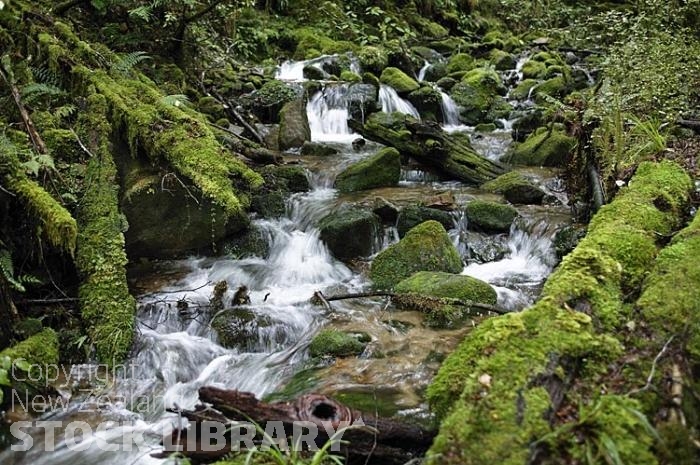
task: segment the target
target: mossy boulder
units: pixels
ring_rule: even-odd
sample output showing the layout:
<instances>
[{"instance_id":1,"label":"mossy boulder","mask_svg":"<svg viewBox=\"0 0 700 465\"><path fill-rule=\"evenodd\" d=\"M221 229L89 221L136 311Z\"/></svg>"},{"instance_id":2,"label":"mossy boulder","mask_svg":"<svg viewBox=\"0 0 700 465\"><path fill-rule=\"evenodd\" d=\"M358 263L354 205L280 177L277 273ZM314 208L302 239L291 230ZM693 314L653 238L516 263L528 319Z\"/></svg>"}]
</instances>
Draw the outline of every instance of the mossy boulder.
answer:
<instances>
[{"instance_id":1,"label":"mossy boulder","mask_svg":"<svg viewBox=\"0 0 700 465\"><path fill-rule=\"evenodd\" d=\"M318 81L327 79L331 76L325 71L317 66L312 65L308 65L303 67L303 78L310 80L316 80Z\"/></svg>"},{"instance_id":2,"label":"mossy boulder","mask_svg":"<svg viewBox=\"0 0 700 465\"><path fill-rule=\"evenodd\" d=\"M388 56L386 52L383 48L372 46L366 46L361 48L358 54L358 57L362 70L373 73L377 75L381 74L384 69L388 66Z\"/></svg>"},{"instance_id":3,"label":"mossy boulder","mask_svg":"<svg viewBox=\"0 0 700 465\"><path fill-rule=\"evenodd\" d=\"M225 111L222 104L213 97L209 96L203 96L197 103L197 110L211 117L212 121L216 121L226 116Z\"/></svg>"},{"instance_id":4,"label":"mossy boulder","mask_svg":"<svg viewBox=\"0 0 700 465\"><path fill-rule=\"evenodd\" d=\"M311 134L305 106L303 99L297 99L285 104L280 112L279 118L280 122L278 140L278 145L281 150L285 150L293 148L298 148L311 139Z\"/></svg>"},{"instance_id":5,"label":"mossy boulder","mask_svg":"<svg viewBox=\"0 0 700 465\"><path fill-rule=\"evenodd\" d=\"M547 128L541 128L530 135L525 141L514 148L508 158L511 163L518 165L543 166L563 166L567 161L576 144L576 140L568 136L561 130L554 130L550 132Z\"/></svg>"},{"instance_id":6,"label":"mossy boulder","mask_svg":"<svg viewBox=\"0 0 700 465\"><path fill-rule=\"evenodd\" d=\"M359 75L353 72L348 70L343 70L345 71L342 71L339 77L340 80L345 82L349 82L356 83L362 82L362 77Z\"/></svg>"},{"instance_id":7,"label":"mossy boulder","mask_svg":"<svg viewBox=\"0 0 700 465\"><path fill-rule=\"evenodd\" d=\"M57 334L52 328L47 328L0 352L0 359L7 357L13 362L25 362L26 365L31 366L31 370L29 374L33 378L45 380L47 370L57 365L59 361L59 343ZM0 393L0 403L2 403L2 393ZM17 380L10 379L11 383ZM12 375L11 371L8 375Z\"/></svg>"},{"instance_id":8,"label":"mossy boulder","mask_svg":"<svg viewBox=\"0 0 700 465\"><path fill-rule=\"evenodd\" d=\"M531 92L534 87L536 87L539 81L535 79L528 78L523 80L513 89L511 91L509 95L512 98L518 100L525 100L531 96Z\"/></svg>"},{"instance_id":9,"label":"mossy boulder","mask_svg":"<svg viewBox=\"0 0 700 465\"><path fill-rule=\"evenodd\" d=\"M412 229L398 242L378 254L371 265L370 276L376 288L392 288L402 280L419 271L442 271L450 273L460 273L463 267L459 254L449 238L445 229L440 223L431 220L420 224Z\"/></svg>"},{"instance_id":10,"label":"mossy boulder","mask_svg":"<svg viewBox=\"0 0 700 465\"><path fill-rule=\"evenodd\" d=\"M302 146L300 152L301 155L310 156L323 156L321 157L336 155L339 153L337 149L328 145L320 143L306 141Z\"/></svg>"},{"instance_id":11,"label":"mossy boulder","mask_svg":"<svg viewBox=\"0 0 700 465\"><path fill-rule=\"evenodd\" d=\"M421 206L406 206L399 211L397 219L396 226L400 237L404 237L409 230L422 223L429 220L433 220L439 222L446 230L454 227L454 219L450 213L438 209Z\"/></svg>"},{"instance_id":12,"label":"mossy boulder","mask_svg":"<svg viewBox=\"0 0 700 465\"><path fill-rule=\"evenodd\" d=\"M542 190L520 173L516 171L512 171L484 184L480 187L488 192L499 193L503 195L507 201L513 204L541 204L545 194Z\"/></svg>"},{"instance_id":13,"label":"mossy boulder","mask_svg":"<svg viewBox=\"0 0 700 465\"><path fill-rule=\"evenodd\" d=\"M475 68L476 64L476 59L470 55L465 53L457 53L450 57L446 67L446 70L448 74L461 71L469 71Z\"/></svg>"},{"instance_id":14,"label":"mossy boulder","mask_svg":"<svg viewBox=\"0 0 700 465\"><path fill-rule=\"evenodd\" d=\"M505 51L498 49L493 49L489 54L489 60L496 70L501 71L510 70L516 68L516 60L514 55Z\"/></svg>"},{"instance_id":15,"label":"mossy boulder","mask_svg":"<svg viewBox=\"0 0 700 465\"><path fill-rule=\"evenodd\" d=\"M543 124L544 118L543 111L538 108L529 110L514 112L515 121L513 122L512 129L512 137L515 142L523 142Z\"/></svg>"},{"instance_id":16,"label":"mossy boulder","mask_svg":"<svg viewBox=\"0 0 700 465\"><path fill-rule=\"evenodd\" d=\"M444 78L448 75L447 65L443 60L438 62L434 63L427 69L425 73L424 80L430 82L437 82Z\"/></svg>"},{"instance_id":17,"label":"mossy boulder","mask_svg":"<svg viewBox=\"0 0 700 465\"><path fill-rule=\"evenodd\" d=\"M229 236L219 243L217 249L234 259L241 259L251 257L267 258L269 254L270 246L268 239L262 230L255 226L253 226L248 229L239 233Z\"/></svg>"},{"instance_id":18,"label":"mossy boulder","mask_svg":"<svg viewBox=\"0 0 700 465\"><path fill-rule=\"evenodd\" d=\"M300 91L290 86L284 82L276 80L271 80L264 84L253 96L251 107L252 112L264 123L270 124L279 122L280 112L285 104L298 99L300 95Z\"/></svg>"},{"instance_id":19,"label":"mossy boulder","mask_svg":"<svg viewBox=\"0 0 700 465\"><path fill-rule=\"evenodd\" d=\"M323 329L313 339L309 347L309 352L312 357L348 357L361 355L367 344L372 339L365 333L352 333L331 329Z\"/></svg>"},{"instance_id":20,"label":"mossy boulder","mask_svg":"<svg viewBox=\"0 0 700 465\"><path fill-rule=\"evenodd\" d=\"M374 245L381 230L381 222L379 217L370 211L355 207L345 207L331 213L322 219L319 223L320 237L337 259L346 260L370 255L374 250Z\"/></svg>"},{"instance_id":21,"label":"mossy boulder","mask_svg":"<svg viewBox=\"0 0 700 465\"><path fill-rule=\"evenodd\" d=\"M440 92L431 86L422 86L421 88L410 93L407 98L414 106L417 109L423 120L432 120L436 121L442 119L442 112L441 108L442 98Z\"/></svg>"},{"instance_id":22,"label":"mossy boulder","mask_svg":"<svg viewBox=\"0 0 700 465\"><path fill-rule=\"evenodd\" d=\"M518 215L517 210L511 206L494 202L475 200L468 203L465 209L469 227L483 230L489 232L508 232L513 222Z\"/></svg>"},{"instance_id":23,"label":"mossy boulder","mask_svg":"<svg viewBox=\"0 0 700 465\"><path fill-rule=\"evenodd\" d=\"M467 72L461 81L450 89L450 95L461 108L460 117L465 124L474 125L484 122L493 122L496 118L492 115L488 116L492 108L502 103L506 103L498 94L505 94L505 89L497 73L490 69L478 68Z\"/></svg>"},{"instance_id":24,"label":"mossy boulder","mask_svg":"<svg viewBox=\"0 0 700 465\"><path fill-rule=\"evenodd\" d=\"M545 96L556 98L563 98L570 90L567 80L562 76L556 76L541 83L535 86L532 93L536 102L541 104L547 101L542 97Z\"/></svg>"},{"instance_id":25,"label":"mossy boulder","mask_svg":"<svg viewBox=\"0 0 700 465\"><path fill-rule=\"evenodd\" d=\"M544 79L546 72L546 65L542 62L534 60L529 60L523 64L521 71L524 79Z\"/></svg>"},{"instance_id":26,"label":"mossy boulder","mask_svg":"<svg viewBox=\"0 0 700 465\"><path fill-rule=\"evenodd\" d=\"M453 327L463 320L470 312L470 308L463 303L477 303L495 305L497 301L497 295L494 289L487 283L469 276L439 272L421 271L403 280L396 285L394 290L399 295L395 300L399 307L427 312L427 324L432 327L438 327L442 328Z\"/></svg>"},{"instance_id":27,"label":"mossy boulder","mask_svg":"<svg viewBox=\"0 0 700 465\"><path fill-rule=\"evenodd\" d=\"M370 189L380 187L393 186L398 183L400 175L400 154L395 148L385 148L368 158L349 166L338 175L335 182L335 187L341 192L351 192Z\"/></svg>"},{"instance_id":28,"label":"mossy boulder","mask_svg":"<svg viewBox=\"0 0 700 465\"><path fill-rule=\"evenodd\" d=\"M395 89L397 93L405 95L418 89L420 86L415 80L399 69L395 67L387 67L382 71L380 78L380 82Z\"/></svg>"}]
</instances>

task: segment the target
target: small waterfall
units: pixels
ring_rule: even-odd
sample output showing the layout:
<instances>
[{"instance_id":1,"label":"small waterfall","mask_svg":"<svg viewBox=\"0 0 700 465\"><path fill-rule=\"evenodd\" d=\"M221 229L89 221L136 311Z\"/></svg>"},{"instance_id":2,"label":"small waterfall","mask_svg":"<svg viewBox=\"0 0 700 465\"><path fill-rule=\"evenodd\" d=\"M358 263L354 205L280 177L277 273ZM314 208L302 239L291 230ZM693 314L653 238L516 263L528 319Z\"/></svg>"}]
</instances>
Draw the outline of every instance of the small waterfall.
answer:
<instances>
[{"instance_id":1,"label":"small waterfall","mask_svg":"<svg viewBox=\"0 0 700 465\"><path fill-rule=\"evenodd\" d=\"M307 104L307 115L311 132L312 141L341 142L350 142L357 137L350 129L348 125L349 112L348 109L348 103L345 97L348 88L347 85L335 85L331 86L326 86L323 90L318 92L311 98Z\"/></svg>"},{"instance_id":2,"label":"small waterfall","mask_svg":"<svg viewBox=\"0 0 700 465\"><path fill-rule=\"evenodd\" d=\"M420 116L416 108L408 101L400 97L394 89L387 85L381 84L379 91L379 102L382 108L382 111L387 113L398 112L410 115L420 120Z\"/></svg>"},{"instance_id":3,"label":"small waterfall","mask_svg":"<svg viewBox=\"0 0 700 465\"><path fill-rule=\"evenodd\" d=\"M529 227L530 231L523 230L514 224L511 228L507 242L508 252L503 259L485 263L473 263L465 267L462 274L474 277L490 283L497 291L499 295L499 304L513 310L522 308L532 303L541 285L552 270L556 262L556 258L553 250L551 236L546 222L540 222Z\"/></svg>"},{"instance_id":4,"label":"small waterfall","mask_svg":"<svg viewBox=\"0 0 700 465\"><path fill-rule=\"evenodd\" d=\"M448 94L443 91L438 89L441 95L441 106L443 117L443 124L446 126L456 126L460 124L459 117L459 109L456 103Z\"/></svg>"},{"instance_id":5,"label":"small waterfall","mask_svg":"<svg viewBox=\"0 0 700 465\"><path fill-rule=\"evenodd\" d=\"M423 82L425 80L425 76L427 72L427 71L431 66L431 65L426 59L423 66L420 70L418 74L417 78L419 82Z\"/></svg>"}]
</instances>

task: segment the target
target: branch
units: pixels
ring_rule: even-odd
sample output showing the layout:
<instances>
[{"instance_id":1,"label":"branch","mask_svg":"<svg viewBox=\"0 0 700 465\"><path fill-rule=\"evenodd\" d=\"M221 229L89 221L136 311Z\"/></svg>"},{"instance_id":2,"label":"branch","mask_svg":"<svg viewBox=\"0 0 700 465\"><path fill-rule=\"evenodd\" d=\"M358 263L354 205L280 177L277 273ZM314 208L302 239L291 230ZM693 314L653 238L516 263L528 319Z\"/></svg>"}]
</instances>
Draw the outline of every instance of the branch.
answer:
<instances>
[{"instance_id":1,"label":"branch","mask_svg":"<svg viewBox=\"0 0 700 465\"><path fill-rule=\"evenodd\" d=\"M232 104L223 98L223 96L216 91L213 90L211 93L213 94L214 98L216 98L223 107L226 113L231 117L236 120L247 130L251 133L260 144L264 144L264 140L260 134L235 110Z\"/></svg>"},{"instance_id":2,"label":"branch","mask_svg":"<svg viewBox=\"0 0 700 465\"><path fill-rule=\"evenodd\" d=\"M672 335L667 341L664 345L661 350L656 356L652 364L652 366L645 385L641 388L635 389L628 393L629 396L646 391L650 388L652 383L656 368L659 361L667 351L670 344L676 336Z\"/></svg>"},{"instance_id":3,"label":"branch","mask_svg":"<svg viewBox=\"0 0 700 465\"><path fill-rule=\"evenodd\" d=\"M10 80L2 69L0 69L0 76L10 89L11 93L31 140L36 152L42 154L46 154L48 151L44 142L37 131L35 126L21 100L21 94L15 83Z\"/></svg>"},{"instance_id":4,"label":"branch","mask_svg":"<svg viewBox=\"0 0 700 465\"><path fill-rule=\"evenodd\" d=\"M190 16L184 18L182 22L186 25L196 21L200 19L215 9L219 4L223 3L223 0L215 0L210 4L206 7Z\"/></svg>"}]
</instances>

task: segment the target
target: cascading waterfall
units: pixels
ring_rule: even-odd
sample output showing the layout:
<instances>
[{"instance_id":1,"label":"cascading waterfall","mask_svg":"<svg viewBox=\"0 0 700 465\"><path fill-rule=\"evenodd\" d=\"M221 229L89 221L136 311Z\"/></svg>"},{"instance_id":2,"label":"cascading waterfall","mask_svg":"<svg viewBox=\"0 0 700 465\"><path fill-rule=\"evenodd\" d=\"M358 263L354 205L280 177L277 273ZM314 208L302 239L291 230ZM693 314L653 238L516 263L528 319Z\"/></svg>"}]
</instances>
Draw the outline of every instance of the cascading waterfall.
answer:
<instances>
[{"instance_id":1,"label":"cascading waterfall","mask_svg":"<svg viewBox=\"0 0 700 465\"><path fill-rule=\"evenodd\" d=\"M345 97L347 90L347 85L329 85L322 90L316 93L309 101L306 108L312 140L317 141L350 141L357 136L353 134L348 125L349 112L348 107L348 103Z\"/></svg>"},{"instance_id":2,"label":"cascading waterfall","mask_svg":"<svg viewBox=\"0 0 700 465\"><path fill-rule=\"evenodd\" d=\"M425 80L425 76L427 72L427 71L431 66L431 64L427 61L425 61L423 66L419 71L417 78L419 82L423 82Z\"/></svg>"},{"instance_id":3,"label":"cascading waterfall","mask_svg":"<svg viewBox=\"0 0 700 465\"><path fill-rule=\"evenodd\" d=\"M380 84L379 95L379 102L382 108L382 111L387 113L398 112L410 115L418 119L420 119L419 111L408 101L400 97L394 89L388 85Z\"/></svg>"},{"instance_id":4,"label":"cascading waterfall","mask_svg":"<svg viewBox=\"0 0 700 465\"><path fill-rule=\"evenodd\" d=\"M446 126L457 126L460 124L459 117L459 108L455 101L446 93L443 91L438 89L441 95L441 106L443 117L443 124Z\"/></svg>"}]
</instances>

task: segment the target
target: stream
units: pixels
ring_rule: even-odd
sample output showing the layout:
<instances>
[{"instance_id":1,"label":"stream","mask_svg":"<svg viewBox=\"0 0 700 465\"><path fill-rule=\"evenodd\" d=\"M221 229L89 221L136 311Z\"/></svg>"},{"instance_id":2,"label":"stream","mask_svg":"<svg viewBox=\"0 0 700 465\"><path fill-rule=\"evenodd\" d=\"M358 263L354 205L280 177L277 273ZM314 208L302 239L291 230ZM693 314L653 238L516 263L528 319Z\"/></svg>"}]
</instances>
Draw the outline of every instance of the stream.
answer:
<instances>
[{"instance_id":1,"label":"stream","mask_svg":"<svg viewBox=\"0 0 700 465\"><path fill-rule=\"evenodd\" d=\"M285 216L279 219L257 219L253 221L270 245L269 258L198 257L155 263L148 272L140 272L136 288L138 303L138 331L132 357L123 371L111 375L98 366L75 366L73 376L58 389L69 401L68 406L42 416L43 421L82 421L94 428L106 420L112 427L83 437L82 452L68 446L73 439L63 428L56 428L57 444L54 451L43 448L44 429L30 431L36 443L28 452L0 452L1 464L68 465L165 463L149 455L160 450L159 441L178 423L177 415L166 412L166 407L193 408L198 401L197 388L208 385L253 392L259 397L281 398L312 390L355 405L375 407L382 416L406 417L421 423L430 419L422 394L444 358L479 319L457 329L441 330L424 327L422 313L396 310L382 297L333 302L333 313L309 302L317 289L328 295L366 290L372 285L364 274L368 261L350 266L335 259L319 238L318 221L343 202L362 203L380 196L401 207L438 194L451 192L458 207L474 199L497 200L501 197L455 181L447 181L419 166L403 167L400 185L340 196L332 186L335 176L346 166L376 152L380 145L369 142L358 153L350 144L357 136L347 127L348 112L342 85L328 83L325 90L309 98L307 109L313 140L333 145L341 153L330 157L305 157L290 155L306 168L312 190L288 198ZM556 262L551 240L558 229L570 222L569 210L557 189L556 171L528 167L522 171L559 202L543 206L518 206L520 216L508 234L488 235L468 230L466 217L457 210L450 235L465 261L463 273L487 281L497 290L499 306L515 311L532 304ZM228 283L227 301L239 286L246 285L252 302L244 308L253 316L244 347L228 350L218 344L207 307L217 281ZM367 332L372 340L361 357L340 359L327 366L312 366L306 347L321 327ZM469 132L477 151L495 160L510 146L510 122L505 121L502 128L490 133L475 133L472 128L458 125L456 104L443 92L443 112L447 130ZM388 86L382 86L379 99L383 110L417 114L415 108ZM300 82L305 62L285 63L278 72L277 79ZM375 241L375 253L399 240L395 228L386 228ZM119 445L117 451L104 451L106 444Z\"/></svg>"}]
</instances>

